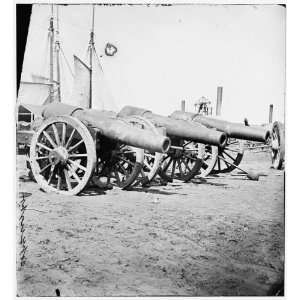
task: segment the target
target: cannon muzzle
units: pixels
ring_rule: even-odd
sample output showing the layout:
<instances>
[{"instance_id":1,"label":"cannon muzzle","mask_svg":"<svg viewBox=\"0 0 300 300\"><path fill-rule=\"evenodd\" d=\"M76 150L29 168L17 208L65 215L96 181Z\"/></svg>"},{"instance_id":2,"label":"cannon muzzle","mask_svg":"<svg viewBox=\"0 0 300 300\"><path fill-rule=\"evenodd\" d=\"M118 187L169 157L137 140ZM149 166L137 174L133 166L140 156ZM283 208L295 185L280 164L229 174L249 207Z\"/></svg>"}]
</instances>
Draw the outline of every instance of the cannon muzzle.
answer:
<instances>
[{"instance_id":1,"label":"cannon muzzle","mask_svg":"<svg viewBox=\"0 0 300 300\"><path fill-rule=\"evenodd\" d=\"M193 122L181 120L175 120L172 118L159 115L155 114L148 110L131 106L126 106L119 112L118 116L121 117L136 115L142 116L148 119L153 122L157 126L161 126L166 128L167 135L171 137L180 138L197 142L214 145L221 147L224 147L227 141L227 136L225 133L218 131L209 129L202 125Z\"/></svg>"},{"instance_id":2,"label":"cannon muzzle","mask_svg":"<svg viewBox=\"0 0 300 300\"><path fill-rule=\"evenodd\" d=\"M234 123L226 121L204 116L198 114L186 112L179 111L175 111L175 112L171 114L171 118L178 120L186 120L196 122L201 124L209 128L214 128L220 131L224 132L230 137L236 138L238 139L254 141L259 142L264 142L266 143L270 135L270 131L268 129L261 127L256 127L246 126L242 124Z\"/></svg>"},{"instance_id":3,"label":"cannon muzzle","mask_svg":"<svg viewBox=\"0 0 300 300\"><path fill-rule=\"evenodd\" d=\"M168 151L171 143L168 137L161 135L155 134L149 130L136 127L130 124L121 118L118 118L114 112L108 111L102 111L90 109L85 109L60 103L52 103L45 106L42 113L43 117L47 118L62 115L69 115L79 119L81 121L86 125L97 128L101 134L111 139L119 141L128 145L144 149L151 151L164 153Z\"/></svg>"}]
</instances>

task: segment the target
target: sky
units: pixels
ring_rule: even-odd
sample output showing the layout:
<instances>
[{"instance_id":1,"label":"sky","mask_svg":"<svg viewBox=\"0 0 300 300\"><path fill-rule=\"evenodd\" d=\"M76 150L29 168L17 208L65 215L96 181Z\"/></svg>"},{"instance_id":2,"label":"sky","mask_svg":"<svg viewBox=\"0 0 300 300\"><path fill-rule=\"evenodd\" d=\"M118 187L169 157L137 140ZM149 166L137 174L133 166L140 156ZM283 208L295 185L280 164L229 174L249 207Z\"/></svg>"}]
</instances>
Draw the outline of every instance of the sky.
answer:
<instances>
[{"instance_id":1,"label":"sky","mask_svg":"<svg viewBox=\"0 0 300 300\"><path fill-rule=\"evenodd\" d=\"M217 86L223 86L222 117L230 121L241 122L246 116L251 124L259 124L268 122L269 105L274 104L273 120L284 121L285 81L285 8L278 5L198 5L148 6L95 6L95 46L100 59L107 86L116 104L116 111L127 105L133 105L149 109L158 114L167 115L181 108L181 100L186 100L186 111L195 111L194 104L200 97L205 96L215 105L217 94ZM61 59L63 102L70 102L73 78L69 69L73 70L73 53L87 63L86 56L92 20L92 5L68 5L58 7L59 15L59 28L61 45L68 64ZM49 53L47 44L49 21L51 14L51 6L34 4L32 13L22 72L22 81L31 81L31 74L48 75ZM107 43L115 45L119 51L113 56L106 56L104 50ZM94 85L101 89L102 81L95 79ZM99 98L92 101L99 102L103 101ZM55 18L57 11L54 7Z\"/></svg>"}]
</instances>

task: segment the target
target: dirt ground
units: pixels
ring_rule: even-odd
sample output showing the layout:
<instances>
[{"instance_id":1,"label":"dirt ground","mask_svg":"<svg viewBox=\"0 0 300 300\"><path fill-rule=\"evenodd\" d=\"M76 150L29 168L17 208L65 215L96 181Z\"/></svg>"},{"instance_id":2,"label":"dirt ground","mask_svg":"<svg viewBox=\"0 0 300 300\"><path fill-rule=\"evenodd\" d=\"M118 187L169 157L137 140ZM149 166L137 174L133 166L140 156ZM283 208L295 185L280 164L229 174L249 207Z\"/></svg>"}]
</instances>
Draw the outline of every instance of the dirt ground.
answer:
<instances>
[{"instance_id":1,"label":"dirt ground","mask_svg":"<svg viewBox=\"0 0 300 300\"><path fill-rule=\"evenodd\" d=\"M266 295L271 286L283 275L284 237L284 172L271 169L269 156L265 153L251 153L247 152L241 165L249 169L265 173L258 181L250 181L241 176L233 176L229 174L203 180L197 179L190 183L174 182L166 186L155 186L126 191L115 188L108 191L99 191L88 190L80 196L67 197L44 193L35 182L29 181L26 177L24 157L18 156L19 193L24 193L27 207L24 213L24 225L27 249L25 254L26 260L25 265L21 267L17 263L17 295L22 296L55 296L58 288L61 296L140 296L171 295L202 296L235 295ZM17 238L20 231L17 220ZM18 215L20 210L17 204Z\"/></svg>"}]
</instances>

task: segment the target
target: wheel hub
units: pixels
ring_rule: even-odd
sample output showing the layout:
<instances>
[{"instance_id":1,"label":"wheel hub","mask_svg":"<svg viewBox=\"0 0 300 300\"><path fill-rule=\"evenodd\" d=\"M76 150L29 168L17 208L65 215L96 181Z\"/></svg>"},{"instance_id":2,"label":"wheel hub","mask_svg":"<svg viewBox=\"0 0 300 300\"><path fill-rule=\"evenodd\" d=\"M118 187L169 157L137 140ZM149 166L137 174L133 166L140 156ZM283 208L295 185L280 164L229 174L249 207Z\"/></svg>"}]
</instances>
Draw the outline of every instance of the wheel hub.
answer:
<instances>
[{"instance_id":1,"label":"wheel hub","mask_svg":"<svg viewBox=\"0 0 300 300\"><path fill-rule=\"evenodd\" d=\"M49 155L49 160L52 165L55 165L59 163L66 163L67 160L69 156L68 152L65 147L59 146L51 151Z\"/></svg>"}]
</instances>

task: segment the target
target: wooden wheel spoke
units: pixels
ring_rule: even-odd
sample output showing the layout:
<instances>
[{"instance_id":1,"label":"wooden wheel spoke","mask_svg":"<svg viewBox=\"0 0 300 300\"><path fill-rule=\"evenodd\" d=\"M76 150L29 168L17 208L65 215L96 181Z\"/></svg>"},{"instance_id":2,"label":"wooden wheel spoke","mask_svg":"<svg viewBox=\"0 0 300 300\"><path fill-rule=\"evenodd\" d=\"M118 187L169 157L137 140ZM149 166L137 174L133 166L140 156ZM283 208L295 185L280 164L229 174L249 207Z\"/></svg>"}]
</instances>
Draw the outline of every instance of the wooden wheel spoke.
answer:
<instances>
[{"instance_id":1,"label":"wooden wheel spoke","mask_svg":"<svg viewBox=\"0 0 300 300\"><path fill-rule=\"evenodd\" d=\"M218 169L220 172L221 168L221 161L219 157L218 158Z\"/></svg>"},{"instance_id":2,"label":"wooden wheel spoke","mask_svg":"<svg viewBox=\"0 0 300 300\"><path fill-rule=\"evenodd\" d=\"M72 189L70 179L70 177L68 172L65 168L64 170L65 180L67 184L67 189L70 190Z\"/></svg>"},{"instance_id":3,"label":"wooden wheel spoke","mask_svg":"<svg viewBox=\"0 0 300 300\"><path fill-rule=\"evenodd\" d=\"M190 167L189 167L187 162L183 159L182 160L182 161L184 164L187 170L188 169L191 173L191 171Z\"/></svg>"},{"instance_id":4,"label":"wooden wheel spoke","mask_svg":"<svg viewBox=\"0 0 300 300\"><path fill-rule=\"evenodd\" d=\"M53 177L54 173L55 165L52 165L50 171L50 173L47 183L49 185Z\"/></svg>"},{"instance_id":5,"label":"wooden wheel spoke","mask_svg":"<svg viewBox=\"0 0 300 300\"><path fill-rule=\"evenodd\" d=\"M124 168L124 166L119 163L117 163L117 164L122 171L123 171L125 176L128 176L129 172Z\"/></svg>"},{"instance_id":6,"label":"wooden wheel spoke","mask_svg":"<svg viewBox=\"0 0 300 300\"><path fill-rule=\"evenodd\" d=\"M151 169L152 168L150 164L149 164L145 159L144 164L150 171Z\"/></svg>"},{"instance_id":7,"label":"wooden wheel spoke","mask_svg":"<svg viewBox=\"0 0 300 300\"><path fill-rule=\"evenodd\" d=\"M52 149L40 143L37 143L36 145L50 152L54 149Z\"/></svg>"},{"instance_id":8,"label":"wooden wheel spoke","mask_svg":"<svg viewBox=\"0 0 300 300\"><path fill-rule=\"evenodd\" d=\"M69 158L84 157L88 157L88 155L86 154L82 154L78 153L80 154L71 154L70 153Z\"/></svg>"},{"instance_id":9,"label":"wooden wheel spoke","mask_svg":"<svg viewBox=\"0 0 300 300\"><path fill-rule=\"evenodd\" d=\"M61 188L62 181L61 172L60 171L57 173L58 179L57 183L56 188L60 190Z\"/></svg>"},{"instance_id":10,"label":"wooden wheel spoke","mask_svg":"<svg viewBox=\"0 0 300 300\"><path fill-rule=\"evenodd\" d=\"M171 156L168 154L166 156L165 154L162 160L162 162L165 162L167 159L168 158Z\"/></svg>"},{"instance_id":11,"label":"wooden wheel spoke","mask_svg":"<svg viewBox=\"0 0 300 300\"><path fill-rule=\"evenodd\" d=\"M219 157L221 160L222 162L223 160L223 164L224 163L228 166L232 166L233 164L229 162L227 162L225 158L223 156L219 156Z\"/></svg>"},{"instance_id":12,"label":"wooden wheel spoke","mask_svg":"<svg viewBox=\"0 0 300 300\"><path fill-rule=\"evenodd\" d=\"M71 133L69 137L65 146L66 149L68 149L69 145L70 145L73 138L73 136L76 130L74 129L76 128L74 128Z\"/></svg>"},{"instance_id":13,"label":"wooden wheel spoke","mask_svg":"<svg viewBox=\"0 0 300 300\"><path fill-rule=\"evenodd\" d=\"M47 164L49 165L46 165L43 169L39 171L40 175L42 173L51 166L51 163Z\"/></svg>"},{"instance_id":14,"label":"wooden wheel spoke","mask_svg":"<svg viewBox=\"0 0 300 300\"><path fill-rule=\"evenodd\" d=\"M178 160L174 159L173 162L172 168L171 177L174 178L174 176L176 165L176 161Z\"/></svg>"},{"instance_id":15,"label":"wooden wheel spoke","mask_svg":"<svg viewBox=\"0 0 300 300\"><path fill-rule=\"evenodd\" d=\"M184 144L183 145L182 147L186 147L188 145L192 143L192 141L188 141Z\"/></svg>"},{"instance_id":16,"label":"wooden wheel spoke","mask_svg":"<svg viewBox=\"0 0 300 300\"><path fill-rule=\"evenodd\" d=\"M223 153L231 159L233 160L231 161L235 161L235 160L232 156L227 153L228 152L223 151ZM222 156L224 157L223 154Z\"/></svg>"},{"instance_id":17,"label":"wooden wheel spoke","mask_svg":"<svg viewBox=\"0 0 300 300\"><path fill-rule=\"evenodd\" d=\"M59 137L58 131L56 126L54 125L56 124L52 124L52 127L54 134L57 146L58 145L62 144L61 143Z\"/></svg>"},{"instance_id":18,"label":"wooden wheel spoke","mask_svg":"<svg viewBox=\"0 0 300 300\"><path fill-rule=\"evenodd\" d=\"M73 165L77 167L86 172L87 171L86 167L85 167L79 163L70 159L67 160Z\"/></svg>"},{"instance_id":19,"label":"wooden wheel spoke","mask_svg":"<svg viewBox=\"0 0 300 300\"><path fill-rule=\"evenodd\" d=\"M36 160L47 159L50 157L46 156L39 156L41 157L37 157L33 158Z\"/></svg>"},{"instance_id":20,"label":"wooden wheel spoke","mask_svg":"<svg viewBox=\"0 0 300 300\"><path fill-rule=\"evenodd\" d=\"M171 157L169 161L163 169L166 171L169 167L172 161Z\"/></svg>"},{"instance_id":21,"label":"wooden wheel spoke","mask_svg":"<svg viewBox=\"0 0 300 300\"><path fill-rule=\"evenodd\" d=\"M184 153L183 154L184 156L191 160L197 161L197 158L195 158L191 156Z\"/></svg>"},{"instance_id":22,"label":"wooden wheel spoke","mask_svg":"<svg viewBox=\"0 0 300 300\"><path fill-rule=\"evenodd\" d=\"M232 165L230 164L225 160L222 161L227 165L225 166L230 167Z\"/></svg>"},{"instance_id":23,"label":"wooden wheel spoke","mask_svg":"<svg viewBox=\"0 0 300 300\"><path fill-rule=\"evenodd\" d=\"M74 150L85 141L83 139L81 140L74 145L68 149L66 150L69 152L73 151Z\"/></svg>"},{"instance_id":24,"label":"wooden wheel spoke","mask_svg":"<svg viewBox=\"0 0 300 300\"><path fill-rule=\"evenodd\" d=\"M53 148L55 148L59 145L55 144L55 143L48 133L47 133L44 129L43 134L50 143L51 144Z\"/></svg>"},{"instance_id":25,"label":"wooden wheel spoke","mask_svg":"<svg viewBox=\"0 0 300 300\"><path fill-rule=\"evenodd\" d=\"M76 172L72 167L68 166L68 169L71 173L74 179L75 179L79 184L81 180L76 173Z\"/></svg>"},{"instance_id":26,"label":"wooden wheel spoke","mask_svg":"<svg viewBox=\"0 0 300 300\"><path fill-rule=\"evenodd\" d=\"M177 160L177 166L178 164L179 171L181 175L184 175L184 173L182 169L181 162L180 164L180 159Z\"/></svg>"},{"instance_id":27,"label":"wooden wheel spoke","mask_svg":"<svg viewBox=\"0 0 300 300\"><path fill-rule=\"evenodd\" d=\"M129 164L130 165L134 166L136 164L131 161L122 157L123 156L118 156L119 159Z\"/></svg>"},{"instance_id":28,"label":"wooden wheel spoke","mask_svg":"<svg viewBox=\"0 0 300 300\"><path fill-rule=\"evenodd\" d=\"M64 147L66 136L66 124L64 123L62 123L62 132L61 145L63 145Z\"/></svg>"}]
</instances>

